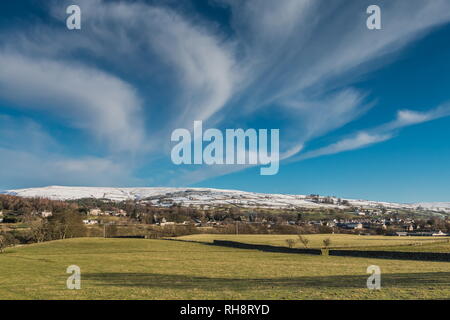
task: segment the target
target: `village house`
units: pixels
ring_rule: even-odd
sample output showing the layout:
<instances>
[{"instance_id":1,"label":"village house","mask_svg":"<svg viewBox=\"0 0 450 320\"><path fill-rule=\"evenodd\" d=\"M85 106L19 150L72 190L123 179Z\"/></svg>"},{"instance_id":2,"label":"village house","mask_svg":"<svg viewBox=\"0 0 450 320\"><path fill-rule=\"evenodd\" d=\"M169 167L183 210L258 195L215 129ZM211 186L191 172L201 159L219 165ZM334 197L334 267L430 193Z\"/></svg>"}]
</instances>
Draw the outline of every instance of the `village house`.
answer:
<instances>
[{"instance_id":1,"label":"village house","mask_svg":"<svg viewBox=\"0 0 450 320\"><path fill-rule=\"evenodd\" d=\"M214 220L210 220L206 223L208 227L209 226L216 226L220 225L220 223Z\"/></svg>"},{"instance_id":2,"label":"village house","mask_svg":"<svg viewBox=\"0 0 450 320\"><path fill-rule=\"evenodd\" d=\"M120 217L120 216L125 217L127 214L127 212L121 209L117 210L109 211L106 211L103 213L99 215L115 216Z\"/></svg>"},{"instance_id":3,"label":"village house","mask_svg":"<svg viewBox=\"0 0 450 320\"><path fill-rule=\"evenodd\" d=\"M444 233L440 230L438 231L419 232L395 232L394 234L390 234L388 235L403 236L417 236L432 237L449 236L449 234Z\"/></svg>"},{"instance_id":4,"label":"village house","mask_svg":"<svg viewBox=\"0 0 450 320\"><path fill-rule=\"evenodd\" d=\"M175 222L161 222L160 225L161 226L171 225L175 225Z\"/></svg>"},{"instance_id":5,"label":"village house","mask_svg":"<svg viewBox=\"0 0 450 320\"><path fill-rule=\"evenodd\" d=\"M93 216L97 216L102 215L102 210L97 208L93 209L90 209L89 211L89 215Z\"/></svg>"},{"instance_id":6,"label":"village house","mask_svg":"<svg viewBox=\"0 0 450 320\"><path fill-rule=\"evenodd\" d=\"M162 226L171 225L175 225L175 222L169 222L165 219L167 218L162 218L160 221L156 222L156 224Z\"/></svg>"},{"instance_id":7,"label":"village house","mask_svg":"<svg viewBox=\"0 0 450 320\"><path fill-rule=\"evenodd\" d=\"M443 236L448 236L448 234L444 233L440 230L439 231L435 231L421 232L416 232L408 233L409 236L430 236L434 237Z\"/></svg>"},{"instance_id":8,"label":"village house","mask_svg":"<svg viewBox=\"0 0 450 320\"><path fill-rule=\"evenodd\" d=\"M242 215L240 217L239 215L239 220L242 222L248 222L248 218L246 216Z\"/></svg>"},{"instance_id":9,"label":"village house","mask_svg":"<svg viewBox=\"0 0 450 320\"><path fill-rule=\"evenodd\" d=\"M99 223L98 220L88 219L87 220L83 220L83 223L86 225L94 225Z\"/></svg>"},{"instance_id":10,"label":"village house","mask_svg":"<svg viewBox=\"0 0 450 320\"><path fill-rule=\"evenodd\" d=\"M40 215L42 216L40 217L46 218L51 217L53 215L51 211L42 211Z\"/></svg>"}]
</instances>

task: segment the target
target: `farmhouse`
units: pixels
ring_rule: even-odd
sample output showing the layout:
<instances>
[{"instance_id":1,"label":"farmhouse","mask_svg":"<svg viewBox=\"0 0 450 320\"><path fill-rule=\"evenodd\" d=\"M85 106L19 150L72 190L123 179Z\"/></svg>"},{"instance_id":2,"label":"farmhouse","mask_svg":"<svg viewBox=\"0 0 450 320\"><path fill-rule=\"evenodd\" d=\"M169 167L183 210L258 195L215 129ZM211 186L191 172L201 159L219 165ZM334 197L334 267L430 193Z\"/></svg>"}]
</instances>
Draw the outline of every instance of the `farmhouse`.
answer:
<instances>
[{"instance_id":1,"label":"farmhouse","mask_svg":"<svg viewBox=\"0 0 450 320\"><path fill-rule=\"evenodd\" d=\"M115 217L116 216L120 216L124 217L127 216L127 212L121 209L120 209L114 212Z\"/></svg>"},{"instance_id":2,"label":"farmhouse","mask_svg":"<svg viewBox=\"0 0 450 320\"><path fill-rule=\"evenodd\" d=\"M90 209L89 211L89 215L96 216L102 215L102 210L97 208L95 209Z\"/></svg>"},{"instance_id":3,"label":"farmhouse","mask_svg":"<svg viewBox=\"0 0 450 320\"><path fill-rule=\"evenodd\" d=\"M83 220L83 223L86 225L93 225L98 224L98 220L86 219L88 220Z\"/></svg>"},{"instance_id":4,"label":"farmhouse","mask_svg":"<svg viewBox=\"0 0 450 320\"><path fill-rule=\"evenodd\" d=\"M172 142L179 142L173 148L171 154L172 162L176 165L204 164L209 165L221 165L225 164L229 165L238 164L242 165L249 164L255 165L260 164L269 166L260 168L260 175L275 175L279 170L279 129L270 129L270 144L268 140L269 133L267 129L261 129L257 131L254 129L249 129L245 131L242 129L229 129L225 130L225 138L221 130L215 129L209 129L203 132L203 125L202 121L194 121L193 137L188 129L177 129L172 132L171 139ZM205 148L203 142L209 142ZM245 145L248 140L248 151Z\"/></svg>"},{"instance_id":5,"label":"farmhouse","mask_svg":"<svg viewBox=\"0 0 450 320\"><path fill-rule=\"evenodd\" d=\"M434 237L445 236L449 236L449 234L443 233L440 229L439 231L435 231L419 232L396 232L392 234L388 234L390 235L399 236L415 236Z\"/></svg>"},{"instance_id":6,"label":"farmhouse","mask_svg":"<svg viewBox=\"0 0 450 320\"><path fill-rule=\"evenodd\" d=\"M51 211L42 211L40 215L42 216L40 217L46 218L51 217L53 215Z\"/></svg>"},{"instance_id":7,"label":"farmhouse","mask_svg":"<svg viewBox=\"0 0 450 320\"><path fill-rule=\"evenodd\" d=\"M408 233L409 236L448 236L448 234L444 233L440 230L438 231L434 231L422 232L418 232Z\"/></svg>"},{"instance_id":8,"label":"farmhouse","mask_svg":"<svg viewBox=\"0 0 450 320\"><path fill-rule=\"evenodd\" d=\"M204 315L208 317L209 318L213 315L215 307L201 307L191 306L189 303L186 307L182 307L180 311L180 314L183 315Z\"/></svg>"},{"instance_id":9,"label":"farmhouse","mask_svg":"<svg viewBox=\"0 0 450 320\"><path fill-rule=\"evenodd\" d=\"M363 227L362 223L355 223L351 222L353 223L340 223L336 225L339 227L345 229L354 229L354 230L358 229L363 229Z\"/></svg>"},{"instance_id":10,"label":"farmhouse","mask_svg":"<svg viewBox=\"0 0 450 320\"><path fill-rule=\"evenodd\" d=\"M408 225L404 225L403 228L404 230L409 231L409 232L414 231L414 225L410 224L406 224Z\"/></svg>"}]
</instances>

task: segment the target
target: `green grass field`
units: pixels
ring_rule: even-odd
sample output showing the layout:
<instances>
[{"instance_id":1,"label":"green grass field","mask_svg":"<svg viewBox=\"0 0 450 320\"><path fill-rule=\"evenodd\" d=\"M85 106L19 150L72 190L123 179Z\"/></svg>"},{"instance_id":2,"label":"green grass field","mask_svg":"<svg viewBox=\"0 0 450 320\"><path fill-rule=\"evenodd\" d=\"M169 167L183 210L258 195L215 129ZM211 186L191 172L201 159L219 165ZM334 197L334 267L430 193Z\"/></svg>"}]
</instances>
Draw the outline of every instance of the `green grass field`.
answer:
<instances>
[{"instance_id":1,"label":"green grass field","mask_svg":"<svg viewBox=\"0 0 450 320\"><path fill-rule=\"evenodd\" d=\"M57 241L12 248L0 255L0 299L450 299L450 263L444 262L414 261L341 257L328 257L298 254L273 253L220 247L197 243L160 240L83 238ZM181 239L209 241L223 239L252 243L270 243L282 245L287 236L240 236L202 235L186 237ZM331 235L334 244L365 245L383 246L411 239L379 237L349 238L339 235ZM366 268L371 265L378 265L382 272L382 290L372 292L366 288ZM81 268L82 290L67 290L66 285L66 267L75 264ZM320 246L321 238L330 235L314 235L310 242Z\"/></svg>"},{"instance_id":2,"label":"green grass field","mask_svg":"<svg viewBox=\"0 0 450 320\"><path fill-rule=\"evenodd\" d=\"M397 237L375 236L364 236L345 234L315 234L303 236L309 240L308 248L319 248L323 247L323 240L328 238L331 239L331 248L338 249L375 250L404 251L446 252L450 253L450 243L447 241L448 237L443 238L429 237ZM200 234L180 237L178 239L211 243L215 240L223 240L234 241L252 244L258 244L278 246L287 246L286 239L298 240L297 235L222 235ZM305 248L302 244L297 242L295 248Z\"/></svg>"}]
</instances>

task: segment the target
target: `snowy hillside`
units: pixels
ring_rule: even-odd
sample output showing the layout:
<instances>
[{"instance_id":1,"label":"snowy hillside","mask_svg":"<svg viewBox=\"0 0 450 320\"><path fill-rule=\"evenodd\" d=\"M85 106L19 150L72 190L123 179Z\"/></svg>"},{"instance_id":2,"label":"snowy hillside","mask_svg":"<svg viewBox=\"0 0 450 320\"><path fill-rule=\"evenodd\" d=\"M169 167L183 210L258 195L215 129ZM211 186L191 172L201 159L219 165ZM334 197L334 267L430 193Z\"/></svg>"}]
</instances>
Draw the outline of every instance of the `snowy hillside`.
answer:
<instances>
[{"instance_id":1,"label":"snowy hillside","mask_svg":"<svg viewBox=\"0 0 450 320\"><path fill-rule=\"evenodd\" d=\"M48 198L54 200L72 200L84 198L109 199L113 201L136 200L147 201L162 206L169 206L173 204L178 204L184 206L207 206L211 207L235 205L241 207L282 208L343 208L352 206L360 208L415 209L420 207L429 210L450 212L450 203L430 203L404 204L359 200L341 199L326 197L317 197L301 195L264 194L232 190L227 190L203 188L113 188L87 187L70 187L52 186L50 187L9 190L3 193L24 197L33 197Z\"/></svg>"},{"instance_id":2,"label":"snowy hillside","mask_svg":"<svg viewBox=\"0 0 450 320\"><path fill-rule=\"evenodd\" d=\"M443 211L450 212L450 202L432 202L430 203L418 203L413 205L413 206L424 209L434 211Z\"/></svg>"}]
</instances>

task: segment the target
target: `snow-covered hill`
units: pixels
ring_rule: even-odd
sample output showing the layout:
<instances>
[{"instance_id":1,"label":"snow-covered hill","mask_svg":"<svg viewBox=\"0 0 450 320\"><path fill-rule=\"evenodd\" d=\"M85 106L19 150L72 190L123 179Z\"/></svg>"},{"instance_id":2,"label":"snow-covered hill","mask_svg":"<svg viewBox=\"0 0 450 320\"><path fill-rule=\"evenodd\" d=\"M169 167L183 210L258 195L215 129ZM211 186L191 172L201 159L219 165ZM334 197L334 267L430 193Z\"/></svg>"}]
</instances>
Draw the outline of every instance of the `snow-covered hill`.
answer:
<instances>
[{"instance_id":1,"label":"snow-covered hill","mask_svg":"<svg viewBox=\"0 0 450 320\"><path fill-rule=\"evenodd\" d=\"M422 208L426 210L437 211L443 211L450 212L450 202L433 202L429 203L417 203L412 206L419 208Z\"/></svg>"},{"instance_id":2,"label":"snow-covered hill","mask_svg":"<svg viewBox=\"0 0 450 320\"><path fill-rule=\"evenodd\" d=\"M3 193L24 197L33 197L48 198L54 200L72 200L84 198L109 199L113 201L136 200L148 201L160 206L169 206L175 203L184 206L207 206L211 207L235 205L241 207L282 208L343 208L351 206L362 208L410 209L416 209L420 207L429 210L450 212L450 203L431 203L403 204L360 200L344 199L316 197L301 195L267 194L230 190L203 188L112 188L90 187L72 187L52 186L50 187L8 190Z\"/></svg>"}]
</instances>

